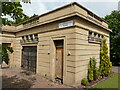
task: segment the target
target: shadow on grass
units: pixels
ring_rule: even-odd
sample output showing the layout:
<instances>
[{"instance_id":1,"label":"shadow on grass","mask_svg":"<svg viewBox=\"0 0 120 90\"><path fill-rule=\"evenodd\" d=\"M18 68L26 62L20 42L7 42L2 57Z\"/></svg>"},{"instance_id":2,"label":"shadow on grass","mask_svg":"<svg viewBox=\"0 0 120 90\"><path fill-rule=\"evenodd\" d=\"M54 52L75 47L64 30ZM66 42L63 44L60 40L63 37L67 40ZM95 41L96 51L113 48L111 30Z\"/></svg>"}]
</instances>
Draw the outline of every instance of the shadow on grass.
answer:
<instances>
[{"instance_id":1,"label":"shadow on grass","mask_svg":"<svg viewBox=\"0 0 120 90\"><path fill-rule=\"evenodd\" d=\"M33 84L29 81L22 79L18 78L16 75L12 77L2 76L2 90L5 90L9 88L17 88L15 89L20 88L18 89L22 88L20 89L26 89L24 90L30 89L30 88L32 85Z\"/></svg>"}]
</instances>

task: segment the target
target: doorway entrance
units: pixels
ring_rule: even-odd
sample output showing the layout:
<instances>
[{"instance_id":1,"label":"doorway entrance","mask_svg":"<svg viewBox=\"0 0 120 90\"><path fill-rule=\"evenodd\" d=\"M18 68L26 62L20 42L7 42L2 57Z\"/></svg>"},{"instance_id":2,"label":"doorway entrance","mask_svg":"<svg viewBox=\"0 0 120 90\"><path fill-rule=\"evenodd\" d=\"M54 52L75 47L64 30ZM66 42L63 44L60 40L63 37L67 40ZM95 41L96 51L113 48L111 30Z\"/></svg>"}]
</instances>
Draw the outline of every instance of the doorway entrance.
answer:
<instances>
[{"instance_id":1,"label":"doorway entrance","mask_svg":"<svg viewBox=\"0 0 120 90\"><path fill-rule=\"evenodd\" d=\"M56 55L55 59L56 57L55 62L55 79L60 80L61 80L62 83L63 79L63 58L64 46L63 48L64 44L64 40L55 40L54 43L55 43L56 51Z\"/></svg>"},{"instance_id":2,"label":"doorway entrance","mask_svg":"<svg viewBox=\"0 0 120 90\"><path fill-rule=\"evenodd\" d=\"M26 70L34 72L36 72L37 56L37 46L23 46L22 53L22 58L21 67Z\"/></svg>"}]
</instances>

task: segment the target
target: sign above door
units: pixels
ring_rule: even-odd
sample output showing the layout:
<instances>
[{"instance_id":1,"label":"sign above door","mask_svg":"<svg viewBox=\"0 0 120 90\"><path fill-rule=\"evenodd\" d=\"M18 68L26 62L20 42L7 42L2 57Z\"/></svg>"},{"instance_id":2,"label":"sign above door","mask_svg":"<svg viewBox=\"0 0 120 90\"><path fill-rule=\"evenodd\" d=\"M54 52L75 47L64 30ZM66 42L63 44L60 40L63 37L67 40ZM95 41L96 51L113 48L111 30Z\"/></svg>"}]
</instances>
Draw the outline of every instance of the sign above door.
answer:
<instances>
[{"instance_id":1,"label":"sign above door","mask_svg":"<svg viewBox=\"0 0 120 90\"><path fill-rule=\"evenodd\" d=\"M73 26L73 20L70 21L59 23L59 28L70 27L68 26Z\"/></svg>"}]
</instances>

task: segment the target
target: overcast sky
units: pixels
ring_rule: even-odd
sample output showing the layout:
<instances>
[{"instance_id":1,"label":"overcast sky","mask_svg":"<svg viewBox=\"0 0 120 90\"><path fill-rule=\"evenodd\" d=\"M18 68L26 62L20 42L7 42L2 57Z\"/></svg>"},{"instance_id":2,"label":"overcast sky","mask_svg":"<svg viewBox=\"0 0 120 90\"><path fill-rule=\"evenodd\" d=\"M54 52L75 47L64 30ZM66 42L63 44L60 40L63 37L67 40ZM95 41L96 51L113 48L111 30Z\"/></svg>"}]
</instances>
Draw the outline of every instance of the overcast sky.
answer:
<instances>
[{"instance_id":1,"label":"overcast sky","mask_svg":"<svg viewBox=\"0 0 120 90\"><path fill-rule=\"evenodd\" d=\"M111 13L111 11L116 10L118 10L118 1L120 1L120 0L32 0L31 3L32 4L28 4L22 3L23 9L25 14L26 14L30 16L34 15L32 14L36 14L40 15L46 12L53 10L57 8L65 5L75 1L77 2L91 11L101 17L103 17Z\"/></svg>"},{"instance_id":2,"label":"overcast sky","mask_svg":"<svg viewBox=\"0 0 120 90\"><path fill-rule=\"evenodd\" d=\"M30 0L31 2L31 4L25 3L21 2L24 13L28 15L29 16L31 16L35 14L41 15L42 14L55 9L59 7L63 6L72 2L76 2L80 4L97 15L101 17L103 17L110 14L113 10L118 10L118 3L120 0ZM8 16L4 16L6 17L10 20L14 20L11 18L9 17L11 16L6 15ZM120 8L120 5L119 6Z\"/></svg>"}]
</instances>

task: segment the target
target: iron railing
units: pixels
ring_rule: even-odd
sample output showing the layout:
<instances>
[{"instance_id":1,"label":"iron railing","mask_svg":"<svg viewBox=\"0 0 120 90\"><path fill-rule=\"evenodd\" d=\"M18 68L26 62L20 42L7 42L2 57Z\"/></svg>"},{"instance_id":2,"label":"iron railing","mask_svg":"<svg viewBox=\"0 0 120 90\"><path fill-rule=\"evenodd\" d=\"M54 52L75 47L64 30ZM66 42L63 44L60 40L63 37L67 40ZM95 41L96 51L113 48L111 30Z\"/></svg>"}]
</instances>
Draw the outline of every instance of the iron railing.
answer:
<instances>
[{"instance_id":1,"label":"iron railing","mask_svg":"<svg viewBox=\"0 0 120 90\"><path fill-rule=\"evenodd\" d=\"M102 41L101 38L98 38L89 36L88 39L88 41L100 42Z\"/></svg>"}]
</instances>

